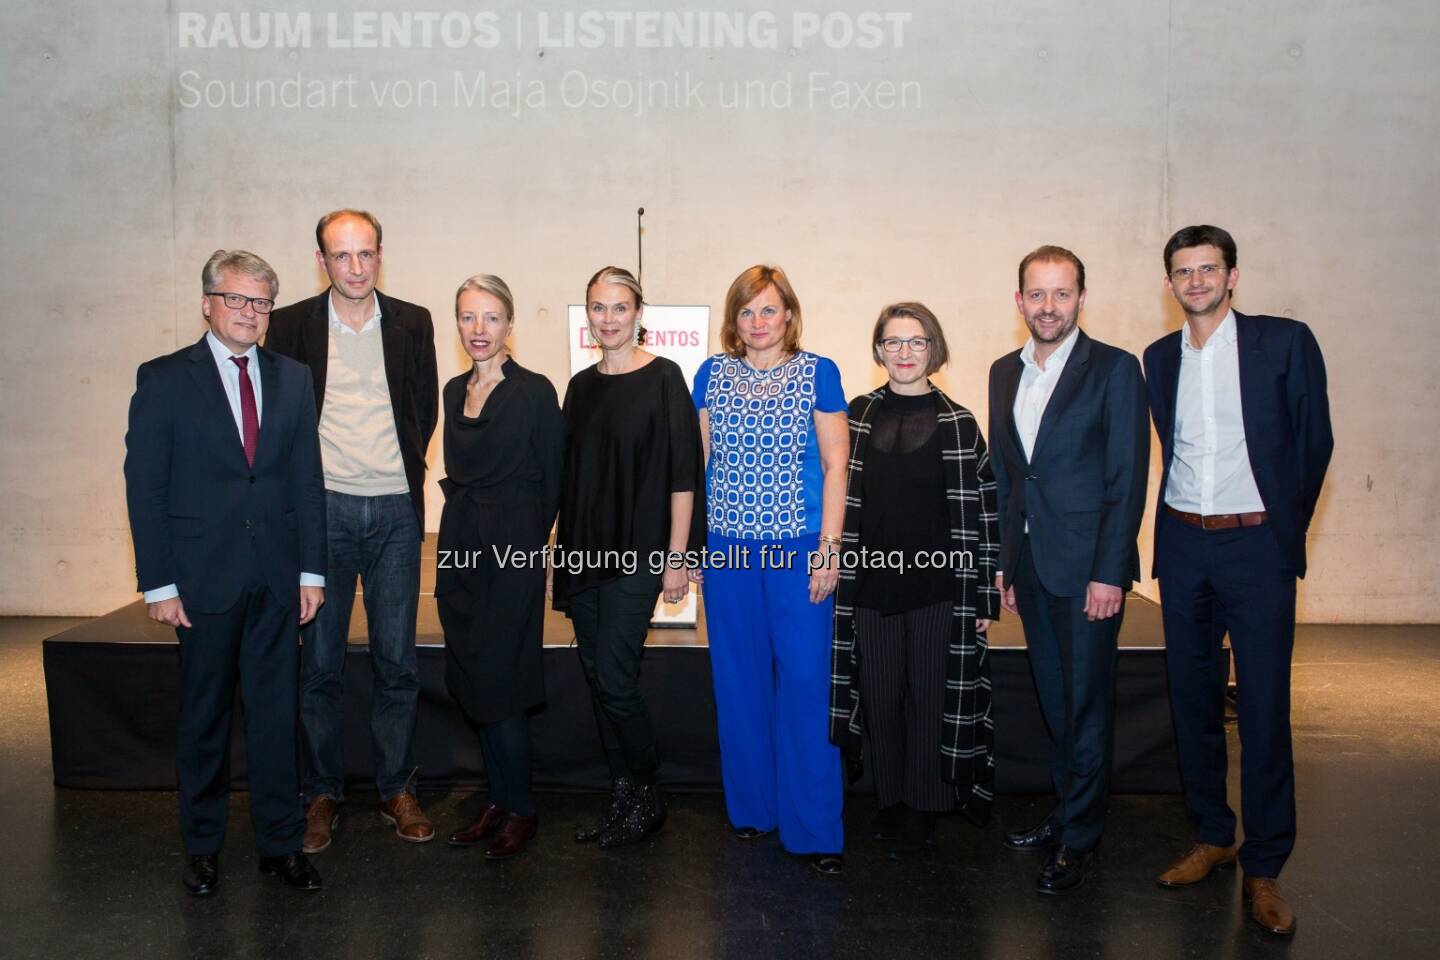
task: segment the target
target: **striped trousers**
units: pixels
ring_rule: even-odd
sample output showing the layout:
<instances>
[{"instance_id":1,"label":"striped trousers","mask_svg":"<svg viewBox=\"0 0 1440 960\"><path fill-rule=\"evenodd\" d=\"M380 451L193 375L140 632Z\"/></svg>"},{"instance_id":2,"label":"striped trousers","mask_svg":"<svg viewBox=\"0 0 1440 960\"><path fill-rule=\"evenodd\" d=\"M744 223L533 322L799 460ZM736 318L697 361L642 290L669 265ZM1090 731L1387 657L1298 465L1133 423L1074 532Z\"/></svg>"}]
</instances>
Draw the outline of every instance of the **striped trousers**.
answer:
<instances>
[{"instance_id":1,"label":"striped trousers","mask_svg":"<svg viewBox=\"0 0 1440 960\"><path fill-rule=\"evenodd\" d=\"M855 622L861 704L871 748L871 764L881 807L902 803L917 811L946 812L953 808L956 788L942 779L941 737L947 650L953 626L952 603L947 601L885 616L873 608L856 607Z\"/></svg>"}]
</instances>

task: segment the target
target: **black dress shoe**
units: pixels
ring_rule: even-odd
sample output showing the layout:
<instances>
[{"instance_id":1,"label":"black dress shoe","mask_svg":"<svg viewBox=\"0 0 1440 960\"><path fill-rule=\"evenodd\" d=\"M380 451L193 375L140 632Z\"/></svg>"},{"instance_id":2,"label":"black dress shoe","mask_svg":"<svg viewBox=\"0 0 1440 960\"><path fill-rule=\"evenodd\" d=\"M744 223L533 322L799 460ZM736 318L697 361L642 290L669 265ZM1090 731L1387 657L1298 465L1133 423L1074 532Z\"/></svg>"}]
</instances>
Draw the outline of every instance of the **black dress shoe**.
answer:
<instances>
[{"instance_id":1,"label":"black dress shoe","mask_svg":"<svg viewBox=\"0 0 1440 960\"><path fill-rule=\"evenodd\" d=\"M1048 818L1027 830L1007 833L1003 842L1009 848L1015 850L1028 850L1048 847L1056 843L1058 839L1058 829L1056 824Z\"/></svg>"},{"instance_id":2,"label":"black dress shoe","mask_svg":"<svg viewBox=\"0 0 1440 960\"><path fill-rule=\"evenodd\" d=\"M183 885L192 896L201 897L212 895L218 886L218 856L213 854L191 856L182 878Z\"/></svg>"},{"instance_id":3,"label":"black dress shoe","mask_svg":"<svg viewBox=\"0 0 1440 960\"><path fill-rule=\"evenodd\" d=\"M810 866L821 874L833 876L843 873L843 855L836 853L820 853L810 855L808 859Z\"/></svg>"},{"instance_id":4,"label":"black dress shoe","mask_svg":"<svg viewBox=\"0 0 1440 960\"><path fill-rule=\"evenodd\" d=\"M740 840L751 840L766 836L774 831L771 830L762 830L758 828L745 826L745 827L732 827L733 836Z\"/></svg>"},{"instance_id":5,"label":"black dress shoe","mask_svg":"<svg viewBox=\"0 0 1440 960\"><path fill-rule=\"evenodd\" d=\"M1081 851L1062 844L1050 855L1037 880L1037 891L1043 894L1063 894L1075 888L1082 882L1091 857L1091 851Z\"/></svg>"},{"instance_id":6,"label":"black dress shoe","mask_svg":"<svg viewBox=\"0 0 1440 960\"><path fill-rule=\"evenodd\" d=\"M304 890L319 890L324 884L317 870L310 863L304 853L298 851L287 855L275 857L261 857L259 861L259 869L263 874L279 876L289 886Z\"/></svg>"}]
</instances>

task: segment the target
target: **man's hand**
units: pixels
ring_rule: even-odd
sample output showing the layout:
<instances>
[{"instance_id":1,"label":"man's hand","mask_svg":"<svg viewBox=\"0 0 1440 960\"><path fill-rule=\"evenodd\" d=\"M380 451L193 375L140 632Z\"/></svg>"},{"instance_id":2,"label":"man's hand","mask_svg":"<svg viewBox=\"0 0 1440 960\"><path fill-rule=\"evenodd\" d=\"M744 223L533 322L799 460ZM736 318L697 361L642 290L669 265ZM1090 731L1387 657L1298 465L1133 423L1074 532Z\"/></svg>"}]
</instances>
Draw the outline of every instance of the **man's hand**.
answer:
<instances>
[{"instance_id":1,"label":"man's hand","mask_svg":"<svg viewBox=\"0 0 1440 960\"><path fill-rule=\"evenodd\" d=\"M1000 595L1000 601L1003 609L1013 614L1018 615L1018 609L1016 604L1014 586L1007 588L1004 583L1004 578L1003 574L997 574L995 580L995 586Z\"/></svg>"},{"instance_id":2,"label":"man's hand","mask_svg":"<svg viewBox=\"0 0 1440 960\"><path fill-rule=\"evenodd\" d=\"M976 629L977 633L986 633L992 624L991 619L979 618L976 621Z\"/></svg>"},{"instance_id":3,"label":"man's hand","mask_svg":"<svg viewBox=\"0 0 1440 960\"><path fill-rule=\"evenodd\" d=\"M304 626L313 620L324 601L324 587L300 586L300 625Z\"/></svg>"},{"instance_id":4,"label":"man's hand","mask_svg":"<svg viewBox=\"0 0 1440 960\"><path fill-rule=\"evenodd\" d=\"M1086 599L1084 611L1090 621L1109 619L1119 612L1124 600L1124 591L1119 587L1092 581L1087 584Z\"/></svg>"},{"instance_id":5,"label":"man's hand","mask_svg":"<svg viewBox=\"0 0 1440 960\"><path fill-rule=\"evenodd\" d=\"M175 597L148 604L147 611L150 618L159 622L175 627L191 628L191 623L187 617L180 597Z\"/></svg>"}]
</instances>

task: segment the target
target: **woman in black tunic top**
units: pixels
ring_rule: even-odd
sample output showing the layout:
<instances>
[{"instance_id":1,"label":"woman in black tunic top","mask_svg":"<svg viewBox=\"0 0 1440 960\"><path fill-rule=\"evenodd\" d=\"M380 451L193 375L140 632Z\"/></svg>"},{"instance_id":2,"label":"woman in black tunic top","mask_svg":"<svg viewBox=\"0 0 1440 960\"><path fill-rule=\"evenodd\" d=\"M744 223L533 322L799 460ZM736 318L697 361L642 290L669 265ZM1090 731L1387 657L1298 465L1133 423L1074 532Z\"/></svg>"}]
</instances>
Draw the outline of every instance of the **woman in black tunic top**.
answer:
<instances>
[{"instance_id":1,"label":"woman in black tunic top","mask_svg":"<svg viewBox=\"0 0 1440 960\"><path fill-rule=\"evenodd\" d=\"M927 377L946 363L947 347L937 318L921 303L898 303L882 310L872 336L873 356L889 375L887 385L850 402L851 458L832 659L831 738L858 767L863 734L869 733L873 774L881 810L873 831L876 840L902 840L902 849L919 850L931 844L936 815L957 807L977 821L987 815L992 792L990 689L986 630L1000 610L994 578L999 543L995 487L984 440L972 414L930 383Z\"/></svg>"},{"instance_id":2,"label":"woman in black tunic top","mask_svg":"<svg viewBox=\"0 0 1440 960\"><path fill-rule=\"evenodd\" d=\"M527 712L545 701L542 653L545 577L543 553L556 512L565 453L565 425L552 384L544 377L520 367L508 354L504 344L513 326L513 298L503 279L480 274L462 283L456 298L457 328L473 369L449 381L443 390L445 479L439 481L446 498L439 531L435 596L445 636L447 687L479 732L491 798L476 821L449 836L452 846L487 844L487 857L504 858L520 852L539 824L530 797L530 733Z\"/></svg>"},{"instance_id":3,"label":"woman in black tunic top","mask_svg":"<svg viewBox=\"0 0 1440 960\"><path fill-rule=\"evenodd\" d=\"M640 660L656 600L663 593L668 603L683 599L690 588L685 568L664 566L665 552L698 549L703 542L703 512L694 501L702 479L698 422L683 375L675 363L641 350L643 295L638 281L626 270L606 266L587 283L586 299L589 333L602 350L601 360L571 378L563 406L572 439L564 482L553 568L553 603L570 617L612 778L611 799L598 824L577 830L576 840L611 847L638 841L661 826L665 815L655 781L659 760L649 713L638 687Z\"/></svg>"}]
</instances>

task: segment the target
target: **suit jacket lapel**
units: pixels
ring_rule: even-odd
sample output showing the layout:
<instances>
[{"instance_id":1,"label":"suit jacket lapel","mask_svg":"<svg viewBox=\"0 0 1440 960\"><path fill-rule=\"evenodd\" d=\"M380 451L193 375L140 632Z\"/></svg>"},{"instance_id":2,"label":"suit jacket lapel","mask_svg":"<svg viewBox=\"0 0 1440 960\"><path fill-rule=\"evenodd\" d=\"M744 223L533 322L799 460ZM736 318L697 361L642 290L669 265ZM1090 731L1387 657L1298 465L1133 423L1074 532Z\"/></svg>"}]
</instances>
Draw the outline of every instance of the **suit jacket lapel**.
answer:
<instances>
[{"instance_id":1,"label":"suit jacket lapel","mask_svg":"<svg viewBox=\"0 0 1440 960\"><path fill-rule=\"evenodd\" d=\"M311 368L316 394L317 417L322 407L327 373L330 329L329 324L329 304L331 292L329 288L318 297L302 331L304 341L302 356L306 357Z\"/></svg>"},{"instance_id":2,"label":"suit jacket lapel","mask_svg":"<svg viewBox=\"0 0 1440 960\"><path fill-rule=\"evenodd\" d=\"M1076 334L1077 340L1042 415L1031 457L1033 463L1048 433L1078 388L1088 365L1091 341L1085 333L1077 330Z\"/></svg>"},{"instance_id":3,"label":"suit jacket lapel","mask_svg":"<svg viewBox=\"0 0 1440 960\"><path fill-rule=\"evenodd\" d=\"M1014 405L1024 368L1023 362L1017 353L1013 364L1009 366L1003 386L1004 410L1004 420L1008 433L1008 439L1020 459L1027 462L1024 447L1020 437L1014 415Z\"/></svg>"},{"instance_id":4,"label":"suit jacket lapel","mask_svg":"<svg viewBox=\"0 0 1440 960\"><path fill-rule=\"evenodd\" d=\"M402 392L404 373L405 334L392 306L377 289L375 293L381 312L382 352L393 414L398 435L401 422L400 399Z\"/></svg>"},{"instance_id":5,"label":"suit jacket lapel","mask_svg":"<svg viewBox=\"0 0 1440 960\"><path fill-rule=\"evenodd\" d=\"M203 335L189 355L191 376L196 386L196 394L200 399L201 414L213 422L213 432L221 447L237 458L240 467L245 467L244 446L212 350Z\"/></svg>"},{"instance_id":6,"label":"suit jacket lapel","mask_svg":"<svg viewBox=\"0 0 1440 960\"><path fill-rule=\"evenodd\" d=\"M1235 311L1239 387L1242 416L1242 422L1247 438L1259 437L1259 432L1250 415L1252 405L1247 402L1247 385L1258 382L1261 373L1258 367L1263 355L1259 325L1253 323L1251 318ZM1252 451L1255 446L1247 445Z\"/></svg>"},{"instance_id":7,"label":"suit jacket lapel","mask_svg":"<svg viewBox=\"0 0 1440 960\"><path fill-rule=\"evenodd\" d=\"M279 362L274 354L261 348L257 351L261 388L261 419L254 465L256 470L279 454L280 412L283 408L281 401L281 387L279 373Z\"/></svg>"}]
</instances>

